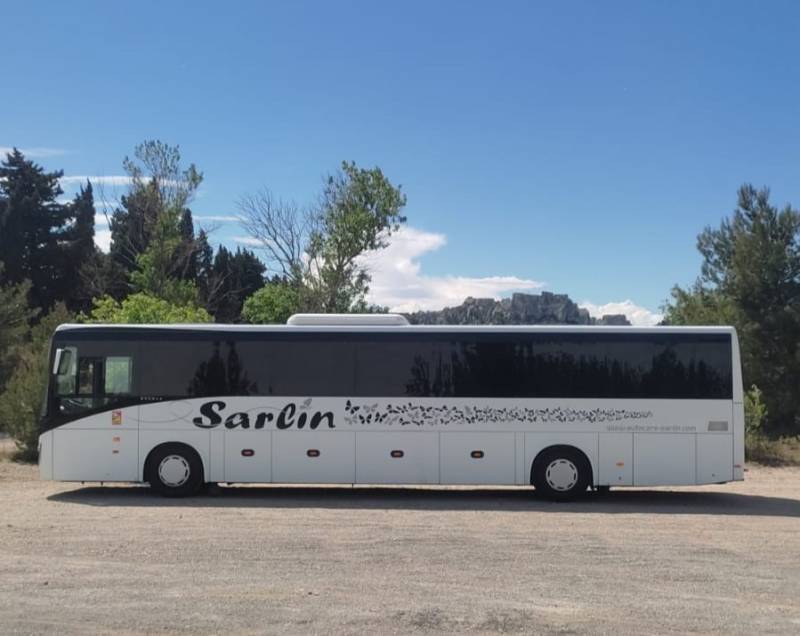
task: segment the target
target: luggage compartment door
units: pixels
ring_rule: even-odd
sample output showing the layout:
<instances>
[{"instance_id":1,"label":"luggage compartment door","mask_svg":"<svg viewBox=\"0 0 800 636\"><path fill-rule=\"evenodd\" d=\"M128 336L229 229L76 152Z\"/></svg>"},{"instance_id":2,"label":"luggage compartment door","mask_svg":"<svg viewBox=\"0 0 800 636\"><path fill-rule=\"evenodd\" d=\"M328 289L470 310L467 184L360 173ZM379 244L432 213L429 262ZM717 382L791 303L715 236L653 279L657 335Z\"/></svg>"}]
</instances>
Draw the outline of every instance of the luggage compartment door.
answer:
<instances>
[{"instance_id":1,"label":"luggage compartment door","mask_svg":"<svg viewBox=\"0 0 800 636\"><path fill-rule=\"evenodd\" d=\"M407 432L360 432L356 434L356 483L389 484L439 484L439 434L435 432L425 432L409 431Z\"/></svg>"},{"instance_id":2,"label":"luggage compartment door","mask_svg":"<svg viewBox=\"0 0 800 636\"><path fill-rule=\"evenodd\" d=\"M224 442L225 447L224 473L226 482L251 483L266 483L271 481L271 431L261 430L246 431L240 430L227 430L225 434Z\"/></svg>"},{"instance_id":3,"label":"luggage compartment door","mask_svg":"<svg viewBox=\"0 0 800 636\"><path fill-rule=\"evenodd\" d=\"M486 485L498 484L515 485L515 436L514 432L502 433L456 433L441 433L442 460L441 479L442 484L465 484Z\"/></svg>"},{"instance_id":4,"label":"luggage compartment door","mask_svg":"<svg viewBox=\"0 0 800 636\"><path fill-rule=\"evenodd\" d=\"M290 430L273 432L273 481L277 483L355 483L355 433L334 431L301 431Z\"/></svg>"}]
</instances>

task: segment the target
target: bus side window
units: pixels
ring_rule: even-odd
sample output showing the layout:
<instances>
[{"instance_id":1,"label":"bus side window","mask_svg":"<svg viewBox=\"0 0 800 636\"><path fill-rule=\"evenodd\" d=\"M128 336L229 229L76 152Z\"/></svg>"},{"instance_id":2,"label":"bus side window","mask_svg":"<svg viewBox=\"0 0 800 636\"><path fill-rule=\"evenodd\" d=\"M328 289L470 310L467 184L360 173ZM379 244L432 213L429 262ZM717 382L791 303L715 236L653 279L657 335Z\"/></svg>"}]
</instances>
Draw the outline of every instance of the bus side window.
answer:
<instances>
[{"instance_id":1,"label":"bus side window","mask_svg":"<svg viewBox=\"0 0 800 636\"><path fill-rule=\"evenodd\" d=\"M100 381L102 377L102 358L92 358L80 357L78 364L78 382L77 395L90 396L100 394L99 387Z\"/></svg>"},{"instance_id":2,"label":"bus side window","mask_svg":"<svg viewBox=\"0 0 800 636\"><path fill-rule=\"evenodd\" d=\"M132 391L132 358L125 356L112 356L105 359L104 395L113 395L130 394Z\"/></svg>"}]
</instances>

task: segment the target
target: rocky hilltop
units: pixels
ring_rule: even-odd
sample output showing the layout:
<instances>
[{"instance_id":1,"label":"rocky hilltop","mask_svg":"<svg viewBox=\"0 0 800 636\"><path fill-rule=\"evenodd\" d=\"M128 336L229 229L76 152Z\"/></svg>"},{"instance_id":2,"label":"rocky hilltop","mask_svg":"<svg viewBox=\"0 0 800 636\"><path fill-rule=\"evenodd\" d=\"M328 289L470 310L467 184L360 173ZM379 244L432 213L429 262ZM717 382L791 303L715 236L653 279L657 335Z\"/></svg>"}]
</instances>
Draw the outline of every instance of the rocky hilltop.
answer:
<instances>
[{"instance_id":1,"label":"rocky hilltop","mask_svg":"<svg viewBox=\"0 0 800 636\"><path fill-rule=\"evenodd\" d=\"M605 315L598 319L591 317L586 309L580 308L565 294L555 294L548 292L537 294L514 293L511 297L499 301L489 298L475 298L469 297L459 306L445 308L439 311L423 311L405 315L412 324L439 325L519 325L542 324L597 325L631 325L623 314Z\"/></svg>"}]
</instances>

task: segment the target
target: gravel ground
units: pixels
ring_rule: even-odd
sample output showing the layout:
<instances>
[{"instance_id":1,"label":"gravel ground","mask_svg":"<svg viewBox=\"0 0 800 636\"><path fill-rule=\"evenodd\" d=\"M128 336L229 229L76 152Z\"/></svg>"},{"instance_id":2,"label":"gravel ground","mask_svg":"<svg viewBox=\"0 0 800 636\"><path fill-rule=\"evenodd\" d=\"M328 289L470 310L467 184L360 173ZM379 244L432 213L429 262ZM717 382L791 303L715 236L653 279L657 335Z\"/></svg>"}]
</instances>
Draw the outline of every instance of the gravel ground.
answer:
<instances>
[{"instance_id":1,"label":"gravel ground","mask_svg":"<svg viewBox=\"0 0 800 636\"><path fill-rule=\"evenodd\" d=\"M217 489L206 497L165 501L140 488L38 482L35 467L0 462L0 633L341 633L476 632L595 634L693 632L800 633L800 469L751 468L744 483L686 489L621 490L573 504L544 503L522 489L412 489L243 487Z\"/></svg>"}]
</instances>

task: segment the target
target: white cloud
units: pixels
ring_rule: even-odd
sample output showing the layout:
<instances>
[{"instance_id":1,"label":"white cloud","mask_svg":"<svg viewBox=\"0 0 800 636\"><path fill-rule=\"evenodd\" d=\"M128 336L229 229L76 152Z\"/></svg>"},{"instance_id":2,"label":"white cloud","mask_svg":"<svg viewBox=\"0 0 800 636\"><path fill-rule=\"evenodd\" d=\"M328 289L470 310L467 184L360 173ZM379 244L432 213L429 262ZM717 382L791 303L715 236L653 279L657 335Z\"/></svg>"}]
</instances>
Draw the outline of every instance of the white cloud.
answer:
<instances>
[{"instance_id":1,"label":"white cloud","mask_svg":"<svg viewBox=\"0 0 800 636\"><path fill-rule=\"evenodd\" d=\"M628 299L620 302L611 302L600 305L587 301L578 304L579 306L588 310L591 316L598 318L610 314L624 314L633 325L638 326L652 326L658 324L662 319L664 315L648 310L648 309L637 305L632 301Z\"/></svg>"},{"instance_id":2,"label":"white cloud","mask_svg":"<svg viewBox=\"0 0 800 636\"><path fill-rule=\"evenodd\" d=\"M64 176L59 180L62 186L78 185L85 184L88 179L93 185L124 186L130 185L133 181L132 177L125 175L93 176L89 175L74 175L72 176Z\"/></svg>"},{"instance_id":3,"label":"white cloud","mask_svg":"<svg viewBox=\"0 0 800 636\"><path fill-rule=\"evenodd\" d=\"M511 276L466 277L453 275L439 276L424 275L421 271L420 257L426 253L442 248L447 242L445 235L423 231L406 225L392 236L386 248L363 256L372 276L368 298L370 302L389 307L392 311L407 312L422 310L436 310L461 304L468 296L498 299L504 294L514 291L539 289L545 285L538 281Z\"/></svg>"},{"instance_id":4,"label":"white cloud","mask_svg":"<svg viewBox=\"0 0 800 636\"><path fill-rule=\"evenodd\" d=\"M95 232L94 241L98 248L103 252L108 253L110 249L111 239L111 230L96 230Z\"/></svg>"},{"instance_id":5,"label":"white cloud","mask_svg":"<svg viewBox=\"0 0 800 636\"><path fill-rule=\"evenodd\" d=\"M58 156L66 154L68 152L64 149L41 147L33 147L29 148L18 148L26 158L44 158ZM0 155L5 156L13 151L13 147L0 146Z\"/></svg>"},{"instance_id":6,"label":"white cloud","mask_svg":"<svg viewBox=\"0 0 800 636\"><path fill-rule=\"evenodd\" d=\"M260 240L252 237L240 236L236 236L231 238L234 242L246 245L258 247L262 247L264 243Z\"/></svg>"},{"instance_id":7,"label":"white cloud","mask_svg":"<svg viewBox=\"0 0 800 636\"><path fill-rule=\"evenodd\" d=\"M241 221L241 218L237 216L225 215L193 215L194 220L206 221L227 222L237 222Z\"/></svg>"},{"instance_id":8,"label":"white cloud","mask_svg":"<svg viewBox=\"0 0 800 636\"><path fill-rule=\"evenodd\" d=\"M94 221L96 226L109 226L109 220L105 214L95 214Z\"/></svg>"}]
</instances>

